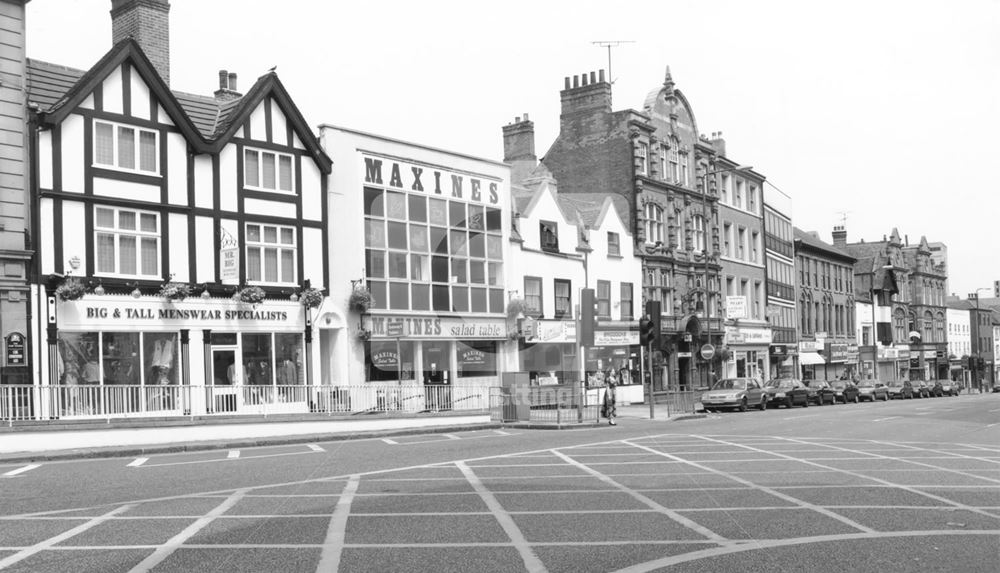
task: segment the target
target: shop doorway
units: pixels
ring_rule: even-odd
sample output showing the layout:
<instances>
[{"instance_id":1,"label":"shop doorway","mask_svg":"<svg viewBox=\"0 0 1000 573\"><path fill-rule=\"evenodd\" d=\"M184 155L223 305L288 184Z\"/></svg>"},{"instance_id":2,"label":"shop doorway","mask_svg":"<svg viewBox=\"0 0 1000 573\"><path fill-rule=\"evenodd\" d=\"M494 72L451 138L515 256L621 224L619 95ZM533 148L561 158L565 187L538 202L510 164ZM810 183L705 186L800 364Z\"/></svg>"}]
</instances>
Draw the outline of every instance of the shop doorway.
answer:
<instances>
[{"instance_id":1,"label":"shop doorway","mask_svg":"<svg viewBox=\"0 0 1000 573\"><path fill-rule=\"evenodd\" d=\"M452 397L450 383L450 353L449 342L426 342L422 345L423 373L423 379L425 387L425 406L428 410L435 411L451 410L452 406Z\"/></svg>"},{"instance_id":2,"label":"shop doorway","mask_svg":"<svg viewBox=\"0 0 1000 573\"><path fill-rule=\"evenodd\" d=\"M209 408L214 412L235 412L237 408L237 386L242 385L242 367L238 367L237 356L237 349L233 347L212 347L213 376Z\"/></svg>"}]
</instances>

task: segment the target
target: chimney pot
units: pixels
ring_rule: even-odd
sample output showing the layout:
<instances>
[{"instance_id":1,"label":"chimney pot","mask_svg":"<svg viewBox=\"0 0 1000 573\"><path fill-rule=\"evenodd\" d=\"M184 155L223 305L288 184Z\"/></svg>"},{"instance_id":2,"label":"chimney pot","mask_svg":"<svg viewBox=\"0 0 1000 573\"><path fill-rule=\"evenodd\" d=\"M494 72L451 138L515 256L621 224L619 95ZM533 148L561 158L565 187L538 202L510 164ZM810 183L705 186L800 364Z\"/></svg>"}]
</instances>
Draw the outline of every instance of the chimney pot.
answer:
<instances>
[{"instance_id":1,"label":"chimney pot","mask_svg":"<svg viewBox=\"0 0 1000 573\"><path fill-rule=\"evenodd\" d=\"M564 78L564 89L566 90L570 89L571 85L570 82L570 76L569 78L568 76Z\"/></svg>"},{"instance_id":2,"label":"chimney pot","mask_svg":"<svg viewBox=\"0 0 1000 573\"><path fill-rule=\"evenodd\" d=\"M227 70L223 69L219 71L219 89L228 89L228 74Z\"/></svg>"},{"instance_id":3,"label":"chimney pot","mask_svg":"<svg viewBox=\"0 0 1000 573\"><path fill-rule=\"evenodd\" d=\"M604 83L605 81L605 72L602 68L598 73L599 73L599 82Z\"/></svg>"},{"instance_id":4,"label":"chimney pot","mask_svg":"<svg viewBox=\"0 0 1000 573\"><path fill-rule=\"evenodd\" d=\"M588 77L586 73L581 74L581 86L587 86L588 84Z\"/></svg>"},{"instance_id":5,"label":"chimney pot","mask_svg":"<svg viewBox=\"0 0 1000 573\"><path fill-rule=\"evenodd\" d=\"M573 77L573 88L575 89L579 87L579 76L575 75Z\"/></svg>"},{"instance_id":6,"label":"chimney pot","mask_svg":"<svg viewBox=\"0 0 1000 573\"><path fill-rule=\"evenodd\" d=\"M528 113L524 113L523 116L523 121L527 122L528 120L529 122L529 117Z\"/></svg>"},{"instance_id":7,"label":"chimney pot","mask_svg":"<svg viewBox=\"0 0 1000 573\"><path fill-rule=\"evenodd\" d=\"M590 82L592 84L596 83L596 75L594 71L589 72Z\"/></svg>"},{"instance_id":8,"label":"chimney pot","mask_svg":"<svg viewBox=\"0 0 1000 573\"><path fill-rule=\"evenodd\" d=\"M237 73L233 72L228 73L228 89L232 91L238 91L237 84Z\"/></svg>"}]
</instances>

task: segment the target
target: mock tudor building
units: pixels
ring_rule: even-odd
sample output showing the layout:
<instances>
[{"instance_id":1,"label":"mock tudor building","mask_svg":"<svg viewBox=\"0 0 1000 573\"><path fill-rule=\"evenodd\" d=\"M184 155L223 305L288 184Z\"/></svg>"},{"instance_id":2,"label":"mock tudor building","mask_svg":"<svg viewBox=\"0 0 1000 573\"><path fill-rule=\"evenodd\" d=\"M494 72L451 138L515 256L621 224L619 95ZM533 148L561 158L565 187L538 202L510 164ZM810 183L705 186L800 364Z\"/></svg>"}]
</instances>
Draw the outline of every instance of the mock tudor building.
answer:
<instances>
[{"instance_id":1,"label":"mock tudor building","mask_svg":"<svg viewBox=\"0 0 1000 573\"><path fill-rule=\"evenodd\" d=\"M142 415L219 412L306 412L312 407L319 358L313 347L315 308L298 302L324 303L320 290L329 284L326 195L330 163L276 74L260 76L243 95L237 91L236 76L222 70L214 97L174 92L170 87L168 0L113 0L112 9L113 48L87 71L34 60L28 60L28 99L32 112L31 146L36 174L32 181L35 236L40 238L32 303L34 347L33 362L39 383L66 389L39 406L53 416ZM189 391L203 384L207 391Z\"/></svg>"}]
</instances>

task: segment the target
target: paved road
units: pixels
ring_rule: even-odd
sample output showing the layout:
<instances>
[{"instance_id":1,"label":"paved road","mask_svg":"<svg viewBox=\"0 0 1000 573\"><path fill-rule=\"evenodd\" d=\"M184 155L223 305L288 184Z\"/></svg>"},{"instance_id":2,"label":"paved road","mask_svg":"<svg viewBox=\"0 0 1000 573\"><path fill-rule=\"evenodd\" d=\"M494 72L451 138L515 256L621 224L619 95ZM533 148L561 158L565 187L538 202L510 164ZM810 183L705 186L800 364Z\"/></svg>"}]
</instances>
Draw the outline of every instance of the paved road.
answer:
<instances>
[{"instance_id":1,"label":"paved road","mask_svg":"<svg viewBox=\"0 0 1000 573\"><path fill-rule=\"evenodd\" d=\"M0 571L455 571L837 571L1000 571L1000 395L974 396L731 413L676 423L624 418L617 427L572 431L495 430L121 459L0 466Z\"/></svg>"}]
</instances>

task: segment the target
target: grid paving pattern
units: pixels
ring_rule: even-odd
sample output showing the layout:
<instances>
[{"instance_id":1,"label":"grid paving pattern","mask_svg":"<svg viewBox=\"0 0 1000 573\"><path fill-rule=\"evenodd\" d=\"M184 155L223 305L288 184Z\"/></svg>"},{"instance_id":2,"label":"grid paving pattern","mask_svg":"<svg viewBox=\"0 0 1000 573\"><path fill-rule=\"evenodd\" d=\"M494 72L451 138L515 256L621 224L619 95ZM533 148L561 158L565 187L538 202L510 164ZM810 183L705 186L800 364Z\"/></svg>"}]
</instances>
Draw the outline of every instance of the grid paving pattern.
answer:
<instances>
[{"instance_id":1,"label":"grid paving pattern","mask_svg":"<svg viewBox=\"0 0 1000 573\"><path fill-rule=\"evenodd\" d=\"M663 435L438 464L108 506L0 518L0 570L19 571L436 571L657 571L757 551L783 552L789 547L902 537L922 540L960 536L996 546L1000 539L1000 447L749 436ZM1000 568L1000 551L994 563L984 563L989 570Z\"/></svg>"}]
</instances>

